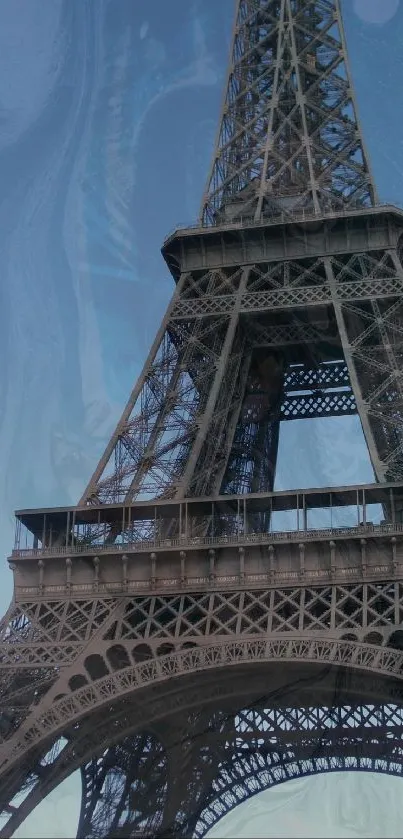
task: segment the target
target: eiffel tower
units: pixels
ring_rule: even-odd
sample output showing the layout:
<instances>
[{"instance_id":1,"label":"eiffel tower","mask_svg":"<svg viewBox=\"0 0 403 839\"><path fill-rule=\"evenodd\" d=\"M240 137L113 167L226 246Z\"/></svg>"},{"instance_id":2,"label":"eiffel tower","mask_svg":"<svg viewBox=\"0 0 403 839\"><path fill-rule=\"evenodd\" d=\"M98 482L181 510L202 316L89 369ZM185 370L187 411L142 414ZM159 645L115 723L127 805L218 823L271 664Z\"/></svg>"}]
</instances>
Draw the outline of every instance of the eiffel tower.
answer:
<instances>
[{"instance_id":1,"label":"eiffel tower","mask_svg":"<svg viewBox=\"0 0 403 839\"><path fill-rule=\"evenodd\" d=\"M256 793L293 777L347 769L403 773L403 495L402 376L403 322L402 211L378 201L356 109L338 0L238 0L226 89L212 165L197 224L169 235L161 249L175 282L174 294L138 381L101 460L77 507L17 511L15 546L9 561L14 575L14 599L1 624L0 787L3 837L10 836L37 804L74 770L82 770L82 800L79 837L202 836L229 810ZM375 476L372 484L274 492L280 423L292 420L358 414ZM285 510L296 524L286 532L280 525ZM312 526L319 510L323 526Z\"/></svg>"}]
</instances>

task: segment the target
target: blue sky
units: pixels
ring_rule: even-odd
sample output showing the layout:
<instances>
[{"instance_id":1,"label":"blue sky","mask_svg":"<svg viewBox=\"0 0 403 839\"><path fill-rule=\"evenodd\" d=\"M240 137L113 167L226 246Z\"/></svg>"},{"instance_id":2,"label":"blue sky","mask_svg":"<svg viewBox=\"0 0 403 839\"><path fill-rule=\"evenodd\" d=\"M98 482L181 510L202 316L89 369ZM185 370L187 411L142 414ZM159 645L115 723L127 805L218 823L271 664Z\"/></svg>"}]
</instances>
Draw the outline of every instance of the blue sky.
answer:
<instances>
[{"instance_id":1,"label":"blue sky","mask_svg":"<svg viewBox=\"0 0 403 839\"><path fill-rule=\"evenodd\" d=\"M235 0L53 0L2 0L0 7L0 356L0 549L5 558L12 546L14 508L70 504L78 500L138 373L172 291L172 283L159 252L163 238L175 225L195 220L210 160L220 106ZM399 0L343 0L343 10L360 115L382 201L403 202L403 93L402 78L403 6ZM281 434L277 487L346 483L373 478L356 419L290 424ZM19 830L20 837L44 836L47 823L62 836L71 836L77 797L77 779L72 779ZM305 810L321 828L325 822L315 815L319 781L334 830L343 828L336 811L330 807L346 784L345 777L331 776L303 782L300 791ZM264 795L276 819L263 823L261 836L274 836L285 813L297 807L291 783ZM232 815L228 835L242 835L262 805L255 799ZM376 822L366 823L359 808L349 815L347 835L370 836ZM378 797L380 808L388 801L389 835L393 832L392 814L399 781L383 778L385 793ZM0 573L0 607L5 612L12 592L12 577L4 558ZM381 787L379 779L355 778L353 790L365 800Z\"/></svg>"}]
</instances>

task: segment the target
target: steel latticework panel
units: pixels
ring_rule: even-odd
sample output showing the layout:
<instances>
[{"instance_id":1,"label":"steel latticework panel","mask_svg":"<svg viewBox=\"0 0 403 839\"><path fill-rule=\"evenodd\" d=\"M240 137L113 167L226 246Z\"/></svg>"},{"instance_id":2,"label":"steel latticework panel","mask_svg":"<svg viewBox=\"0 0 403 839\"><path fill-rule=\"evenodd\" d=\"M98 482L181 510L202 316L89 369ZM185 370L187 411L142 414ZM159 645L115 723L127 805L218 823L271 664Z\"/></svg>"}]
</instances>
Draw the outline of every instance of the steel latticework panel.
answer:
<instances>
[{"instance_id":1,"label":"steel latticework panel","mask_svg":"<svg viewBox=\"0 0 403 839\"><path fill-rule=\"evenodd\" d=\"M258 218L283 210L310 208L317 212L333 208L342 209L347 205L361 206L375 202L375 192L357 118L339 4L333 0L239 0L237 7L225 100L221 116L213 164L202 208L202 219L207 224L216 224L218 218Z\"/></svg>"},{"instance_id":2,"label":"steel latticework panel","mask_svg":"<svg viewBox=\"0 0 403 839\"><path fill-rule=\"evenodd\" d=\"M17 537L10 563L14 573L14 599L1 624L0 800L4 837L10 836L41 799L73 771L81 768L83 790L79 837L202 836L229 810L258 792L293 777L349 769L403 774L403 320L402 211L378 203L357 115L338 0L237 0L227 84L213 159L197 225L170 234L161 250L176 283L174 295L119 423L77 507L17 512ZM280 422L358 414L377 483L360 486L274 492ZM286 511L295 518L294 532L278 530L276 515ZM318 530L311 527L311 511L324 510L329 522ZM355 506L358 516L353 524L346 513ZM26 530L30 541L24 548L20 531Z\"/></svg>"},{"instance_id":3,"label":"steel latticework panel","mask_svg":"<svg viewBox=\"0 0 403 839\"><path fill-rule=\"evenodd\" d=\"M377 480L400 480L403 474L402 445L402 413L403 391L402 356L403 317L402 296L403 271L399 252L403 214L377 210L357 212L338 219L324 217L319 231L310 221L236 229L178 233L165 247L166 258L177 261L179 277L176 291L144 369L115 432L83 496L80 503L113 503L143 498L201 496L210 494L267 491L273 488L280 420L359 413ZM298 368L301 372L301 389L298 398L290 393L289 384ZM289 233L293 258L285 256L284 233ZM245 250L249 250L248 263L236 268L229 263L235 258L245 259ZM211 267L203 267L204 254L210 247ZM342 385L335 384L340 368L347 374ZM270 263L268 253L278 250ZM231 251L224 237L231 236Z\"/></svg>"}]
</instances>

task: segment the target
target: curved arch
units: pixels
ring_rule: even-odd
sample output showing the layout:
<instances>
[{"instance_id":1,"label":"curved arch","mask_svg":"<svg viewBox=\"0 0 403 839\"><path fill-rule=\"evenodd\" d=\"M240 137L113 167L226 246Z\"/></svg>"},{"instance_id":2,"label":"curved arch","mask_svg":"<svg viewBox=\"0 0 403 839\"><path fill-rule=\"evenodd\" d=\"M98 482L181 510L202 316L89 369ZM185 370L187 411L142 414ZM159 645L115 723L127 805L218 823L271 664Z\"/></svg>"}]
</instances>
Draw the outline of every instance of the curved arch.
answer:
<instances>
[{"instance_id":1,"label":"curved arch","mask_svg":"<svg viewBox=\"0 0 403 839\"><path fill-rule=\"evenodd\" d=\"M218 648L224 646L217 643L205 651L211 666L200 668L200 658L195 679L195 669L182 670L173 679L170 658L157 660L164 680L145 681L135 689L114 698L110 691L111 680L106 680L100 685L104 701L96 707L91 704L91 697L95 700L94 688L101 684L96 682L85 695L88 711L69 729L70 739L52 764L43 770L37 782L12 814L0 833L1 837L11 836L37 804L72 772L89 764L93 767L100 755L146 729L166 739L167 725L189 733L197 716L205 713L213 723L224 713L226 720L240 713L239 708L262 707L262 697L269 702L277 702L277 708L292 706L302 700L304 707L329 707L333 712L335 699L351 710L352 705L365 703L367 708L387 707L398 716L393 724L396 732L403 715L403 682L396 675L401 667L401 654L388 650L389 660L382 658L386 648L365 648L362 644L355 653L357 664L354 669L351 646L338 642L333 652L320 641L322 663L312 649L305 648L306 660L296 658L294 645L283 639L281 648L266 650L266 656L247 657L245 649L243 660L233 656L233 666L226 666L226 657L230 652L233 642L218 654ZM25 777L23 769L29 761L26 756L20 761L21 775L15 766L2 780L2 794L8 801L14 797ZM40 749L45 756L58 734L43 739ZM394 741L388 740L389 755L396 746L396 736ZM225 737L234 735L234 729L226 728ZM377 665L374 656L382 654ZM213 650L217 658L209 660ZM372 664L377 671L374 675L371 671Z\"/></svg>"},{"instance_id":2,"label":"curved arch","mask_svg":"<svg viewBox=\"0 0 403 839\"><path fill-rule=\"evenodd\" d=\"M314 757L309 761L304 759L273 768L272 771L265 769L248 773L236 785L233 783L207 805L200 815L194 829L194 836L201 839L210 830L223 818L243 803L269 789L297 778L310 777L318 774L356 771L369 773L373 772L402 777L403 765L395 761L376 758L367 759L368 765L363 765L365 760L357 758L354 754L344 756L343 763L340 759L329 756L318 758Z\"/></svg>"},{"instance_id":3,"label":"curved arch","mask_svg":"<svg viewBox=\"0 0 403 839\"><path fill-rule=\"evenodd\" d=\"M201 836L232 809L255 794L290 779L325 772L348 771L355 769L363 771L377 771L402 776L403 750L400 745L403 722L403 709L395 706L374 707L370 705L355 707L349 704L314 710L310 707L266 707L263 700L262 707L247 707L230 722L226 714L200 714L201 728L210 735L198 745L197 728L192 732L191 719L187 720L189 735L193 741L192 760L187 759L186 776L180 776L180 759L175 772L183 796L170 798L169 794L153 809L149 804L156 800L150 792L158 779L154 776L143 800L143 809L139 805L134 813L129 813L127 790L137 777L128 773L125 796L113 804L126 813L124 835L135 835L141 824L146 826L146 833L152 834L150 819L157 816L164 835L174 835L178 837ZM120 744L118 749L111 749L105 759L115 766L127 768L138 745L138 737L128 736ZM85 837L94 836L95 820L99 829L99 807L96 801L96 808L83 810L79 835ZM83 790L88 789L99 770L95 759L83 770ZM102 825L102 835L109 835L111 801L102 801L105 819ZM171 822L163 824L163 814L169 800ZM160 788L163 777L159 773L158 784Z\"/></svg>"},{"instance_id":4,"label":"curved arch","mask_svg":"<svg viewBox=\"0 0 403 839\"><path fill-rule=\"evenodd\" d=\"M86 661L94 664L96 681L53 703L51 712L38 706L23 728L8 743L2 763L3 775L30 750L48 738L62 732L67 726L77 722L89 712L103 707L148 686L169 680L171 683L182 676L221 668L230 669L241 664L265 663L283 661L298 663L324 664L365 671L382 676L403 680L403 652L385 647L373 646L361 643L319 638L311 639L288 635L269 638L262 637L244 638L227 641L217 641L189 649L179 649L168 655L141 663L101 676L101 666L106 669L103 657L96 655L87 657Z\"/></svg>"}]
</instances>

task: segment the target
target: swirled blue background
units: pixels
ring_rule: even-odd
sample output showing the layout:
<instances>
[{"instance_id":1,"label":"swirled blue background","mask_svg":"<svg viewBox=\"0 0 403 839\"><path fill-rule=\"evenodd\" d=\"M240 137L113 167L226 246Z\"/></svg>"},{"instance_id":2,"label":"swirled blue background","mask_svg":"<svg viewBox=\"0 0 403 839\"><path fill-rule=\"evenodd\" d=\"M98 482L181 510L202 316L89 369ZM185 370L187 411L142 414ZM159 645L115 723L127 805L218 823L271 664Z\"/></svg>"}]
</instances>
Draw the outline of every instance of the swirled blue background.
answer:
<instances>
[{"instance_id":1,"label":"swirled blue background","mask_svg":"<svg viewBox=\"0 0 403 839\"><path fill-rule=\"evenodd\" d=\"M231 33L234 0L0 0L0 548L5 558L13 544L13 509L33 506L64 505L77 501L112 430L143 361L173 288L159 252L164 235L178 223L195 220L212 152ZM290 783L256 798L233 813L214 830L215 836L400 836L401 780L337 775ZM403 11L399 0L344 0L343 8L359 110L382 200L403 202L402 75ZM373 479L356 418L289 425L281 437L278 487L346 483ZM18 831L19 837L72 836L77 822L79 783L76 775L45 801ZM11 576L4 558L1 575L1 607L5 610L11 595Z\"/></svg>"}]
</instances>

